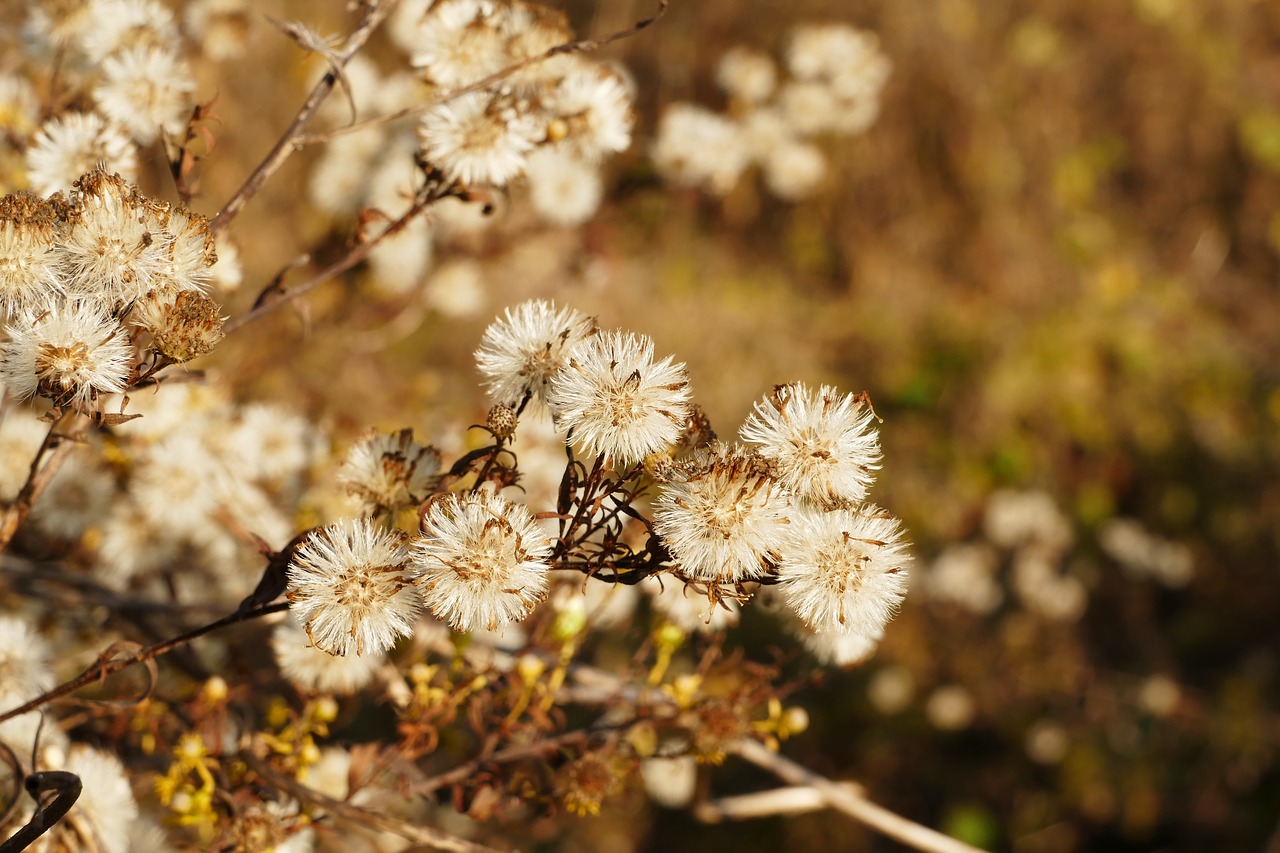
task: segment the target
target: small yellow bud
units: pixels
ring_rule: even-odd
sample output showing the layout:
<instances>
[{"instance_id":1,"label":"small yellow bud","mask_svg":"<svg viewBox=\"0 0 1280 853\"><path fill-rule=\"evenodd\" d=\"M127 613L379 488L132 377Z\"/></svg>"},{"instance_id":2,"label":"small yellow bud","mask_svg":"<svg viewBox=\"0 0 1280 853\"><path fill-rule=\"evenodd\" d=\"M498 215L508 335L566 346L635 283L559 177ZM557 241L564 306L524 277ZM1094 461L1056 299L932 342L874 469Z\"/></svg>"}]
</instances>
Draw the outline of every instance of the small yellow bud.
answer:
<instances>
[{"instance_id":1,"label":"small yellow bud","mask_svg":"<svg viewBox=\"0 0 1280 853\"><path fill-rule=\"evenodd\" d=\"M531 654L526 654L520 658L517 664L517 671L525 685L531 685L536 682L542 676L545 671L546 666L542 659L535 655Z\"/></svg>"},{"instance_id":2,"label":"small yellow bud","mask_svg":"<svg viewBox=\"0 0 1280 853\"><path fill-rule=\"evenodd\" d=\"M337 718L339 711L339 706L335 699L329 696L325 696L316 700L312 709L312 718L318 722L325 723L333 722Z\"/></svg>"},{"instance_id":3,"label":"small yellow bud","mask_svg":"<svg viewBox=\"0 0 1280 853\"><path fill-rule=\"evenodd\" d=\"M204 685L202 691L202 697L205 702L211 705L218 704L226 700L229 693L229 689L226 681L221 677L215 675L207 680Z\"/></svg>"}]
</instances>

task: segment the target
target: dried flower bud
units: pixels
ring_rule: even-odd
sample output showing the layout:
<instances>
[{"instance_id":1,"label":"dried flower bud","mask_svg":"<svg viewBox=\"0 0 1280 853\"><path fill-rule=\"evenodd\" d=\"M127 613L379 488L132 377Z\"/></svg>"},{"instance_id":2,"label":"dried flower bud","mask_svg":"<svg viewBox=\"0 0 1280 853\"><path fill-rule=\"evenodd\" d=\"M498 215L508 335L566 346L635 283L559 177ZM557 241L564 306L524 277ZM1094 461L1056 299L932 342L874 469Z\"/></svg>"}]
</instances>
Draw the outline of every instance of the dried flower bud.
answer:
<instances>
[{"instance_id":1,"label":"dried flower bud","mask_svg":"<svg viewBox=\"0 0 1280 853\"><path fill-rule=\"evenodd\" d=\"M505 439L513 435L517 426L517 419L515 411L507 405L499 404L493 406L488 413L486 422L487 426L496 438Z\"/></svg>"},{"instance_id":2,"label":"dried flower bud","mask_svg":"<svg viewBox=\"0 0 1280 853\"><path fill-rule=\"evenodd\" d=\"M183 363L212 351L223 338L223 318L219 316L219 306L210 298L196 291L182 291L174 297L154 296L139 307L137 313L140 324L151 334L155 349L174 362Z\"/></svg>"}]
</instances>

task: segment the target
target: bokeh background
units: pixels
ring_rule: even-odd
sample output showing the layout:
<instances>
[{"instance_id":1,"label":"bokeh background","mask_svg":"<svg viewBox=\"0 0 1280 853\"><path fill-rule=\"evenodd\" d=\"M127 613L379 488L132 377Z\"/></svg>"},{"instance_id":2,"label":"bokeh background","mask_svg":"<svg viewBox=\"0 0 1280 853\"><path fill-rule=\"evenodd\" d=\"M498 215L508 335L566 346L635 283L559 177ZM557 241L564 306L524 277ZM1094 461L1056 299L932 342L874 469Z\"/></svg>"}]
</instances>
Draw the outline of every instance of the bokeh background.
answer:
<instances>
[{"instance_id":1,"label":"bokeh background","mask_svg":"<svg viewBox=\"0 0 1280 853\"><path fill-rule=\"evenodd\" d=\"M331 427L340 445L374 425L443 436L484 418L471 355L485 326L505 305L545 296L650 336L688 365L696 395L721 435L732 435L754 402L776 383L798 380L869 393L882 422L885 464L872 497L905 520L917 553L911 592L875 657L860 667L833 670L792 698L811 712L811 729L786 744L786 754L826 775L862 782L877 802L978 845L1023 853L1078 850L1280 850L1280 577L1280 5L1262 0L774 0L676 0L660 24L601 53L629 68L637 89L636 144L607 167L605 202L591 223L571 230L539 224L515 190L482 227L439 234L425 284L388 295L367 267L232 335L208 364L246 399L284 400ZM797 22L844 21L877 34L893 66L877 122L858 136L820 139L829 174L807 200L780 201L749 171L723 196L666 184L648 153L663 111L678 100L726 110L714 73L724 51L742 45L780 57ZM318 66L254 14L243 56L200 66L201 96L217 92L217 145L203 166L195 209L212 215L283 128ZM637 789L600 818L533 833L554 850L898 850L834 812L711 827L648 804ZM232 226L246 282L226 303L234 316L295 256L339 257L353 225L304 201L318 146L297 157ZM618 29L653 12L646 2L572 0L561 5L582 35ZM806 680L815 665L789 653L790 640L748 617L737 643ZM342 3L293 2L262 10L337 33L347 24ZM756 790L771 782L732 760L704 780L716 794ZM152 159L141 180L161 187L164 170ZM375 39L373 59L390 69L392 49Z\"/></svg>"}]
</instances>

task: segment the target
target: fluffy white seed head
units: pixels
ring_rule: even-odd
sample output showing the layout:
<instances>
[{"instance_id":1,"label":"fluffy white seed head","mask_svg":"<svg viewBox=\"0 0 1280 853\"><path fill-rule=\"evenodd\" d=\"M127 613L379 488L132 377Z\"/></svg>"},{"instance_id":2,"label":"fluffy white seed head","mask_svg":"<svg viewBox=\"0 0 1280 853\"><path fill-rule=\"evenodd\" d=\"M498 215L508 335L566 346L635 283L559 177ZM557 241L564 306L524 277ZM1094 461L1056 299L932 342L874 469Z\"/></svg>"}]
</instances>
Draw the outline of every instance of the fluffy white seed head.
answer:
<instances>
[{"instance_id":1,"label":"fluffy white seed head","mask_svg":"<svg viewBox=\"0 0 1280 853\"><path fill-rule=\"evenodd\" d=\"M576 227L587 221L595 214L603 197L604 187L598 168L583 161L560 147L541 147L530 156L526 174L532 206L541 218L552 224L567 227Z\"/></svg>"},{"instance_id":2,"label":"fluffy white seed head","mask_svg":"<svg viewBox=\"0 0 1280 853\"><path fill-rule=\"evenodd\" d=\"M740 127L728 119L697 105L677 103L668 107L660 120L657 137L651 152L656 168L666 180L678 185L704 188L718 195L725 195L732 189L749 163L750 149Z\"/></svg>"},{"instance_id":3,"label":"fluffy white seed head","mask_svg":"<svg viewBox=\"0 0 1280 853\"><path fill-rule=\"evenodd\" d=\"M778 567L779 585L793 611L813 630L820 633L856 634L876 638L893 615L907 590L907 568L911 562L899 521L870 505L857 508L830 511L801 511L793 515L791 533L782 547Z\"/></svg>"},{"instance_id":4,"label":"fluffy white seed head","mask_svg":"<svg viewBox=\"0 0 1280 853\"><path fill-rule=\"evenodd\" d=\"M505 310L502 318L494 321L485 331L475 357L492 402L516 407L528 393L535 400L544 402L551 378L567 363L569 351L596 331L595 321L570 307L558 307L551 301L531 300Z\"/></svg>"},{"instance_id":5,"label":"fluffy white seed head","mask_svg":"<svg viewBox=\"0 0 1280 853\"><path fill-rule=\"evenodd\" d=\"M95 410L99 395L124 391L133 367L133 350L126 333L117 321L92 304L71 302L55 306L33 321L7 327L10 340L0 344L0 375L11 392L21 400L39 395L48 399L55 405L71 407L81 411Z\"/></svg>"},{"instance_id":6,"label":"fluffy white seed head","mask_svg":"<svg viewBox=\"0 0 1280 853\"><path fill-rule=\"evenodd\" d=\"M181 132L191 106L191 96L195 89L195 81L184 60L167 48L143 45L131 47L107 57L102 66L102 79L93 92L94 99L102 113L115 124L125 129L142 145L151 144L162 129L173 135Z\"/></svg>"},{"instance_id":7,"label":"fluffy white seed head","mask_svg":"<svg viewBox=\"0 0 1280 853\"><path fill-rule=\"evenodd\" d=\"M565 366L552 377L546 398L558 428L572 431L573 440L587 455L604 455L618 465L637 463L649 454L665 449L679 439L689 415L689 389L685 366L669 357L655 363L653 341L645 336L615 330L589 337L573 348Z\"/></svg>"},{"instance_id":8,"label":"fluffy white seed head","mask_svg":"<svg viewBox=\"0 0 1280 853\"><path fill-rule=\"evenodd\" d=\"M295 619L303 626L316 647L331 654L381 655L400 637L409 635L422 605L408 561L410 557L402 534L397 531L384 531L367 519L345 520L317 532L298 548L288 568L288 596Z\"/></svg>"},{"instance_id":9,"label":"fluffy white seed head","mask_svg":"<svg viewBox=\"0 0 1280 853\"><path fill-rule=\"evenodd\" d=\"M458 631L495 630L522 620L547 596L547 562L552 550L552 541L543 533L527 508L488 491L466 494L449 494L431 503L421 519L422 537L415 542L414 564L421 577L423 600L434 615Z\"/></svg>"},{"instance_id":10,"label":"fluffy white seed head","mask_svg":"<svg viewBox=\"0 0 1280 853\"><path fill-rule=\"evenodd\" d=\"M778 560L778 550L789 533L792 505L788 493L774 477L770 466L759 456L737 448L699 452L692 464L696 467L685 476L664 484L654 506L654 527L687 576L713 583L736 583L761 577Z\"/></svg>"},{"instance_id":11,"label":"fluffy white seed head","mask_svg":"<svg viewBox=\"0 0 1280 853\"><path fill-rule=\"evenodd\" d=\"M630 146L633 117L631 111L631 97L624 82L614 71L592 63L579 62L547 95L543 104L556 121L563 122L564 141L579 157L590 162L597 162L607 155L623 152Z\"/></svg>"},{"instance_id":12,"label":"fluffy white seed head","mask_svg":"<svg viewBox=\"0 0 1280 853\"><path fill-rule=\"evenodd\" d=\"M852 504L864 499L880 461L879 433L874 426L875 417L869 405L854 395L841 395L834 387L822 386L815 393L801 382L778 387L757 405L740 430L742 439L757 446L761 454L777 464L780 478L792 493L802 499L829 508Z\"/></svg>"},{"instance_id":13,"label":"fluffy white seed head","mask_svg":"<svg viewBox=\"0 0 1280 853\"><path fill-rule=\"evenodd\" d=\"M406 429L395 433L370 432L353 444L339 470L338 479L348 491L359 498L366 512L391 511L417 504L426 496L430 484L440 468L441 458L439 451L430 446L424 447L414 441L412 431Z\"/></svg>"},{"instance_id":14,"label":"fluffy white seed head","mask_svg":"<svg viewBox=\"0 0 1280 853\"><path fill-rule=\"evenodd\" d=\"M129 846L129 833L138 813L137 805L121 762L115 755L77 743L68 752L63 769L79 777L83 787L74 807L78 815L87 819L94 832L98 847L108 853L126 853Z\"/></svg>"},{"instance_id":15,"label":"fluffy white seed head","mask_svg":"<svg viewBox=\"0 0 1280 853\"><path fill-rule=\"evenodd\" d=\"M512 58L507 48L508 38L504 31L505 9L488 0L443 0L434 4L420 19L412 39L413 49L411 61L429 81L446 90L473 83L509 65Z\"/></svg>"},{"instance_id":16,"label":"fluffy white seed head","mask_svg":"<svg viewBox=\"0 0 1280 853\"><path fill-rule=\"evenodd\" d=\"M0 313L8 317L21 312L29 316L38 316L64 290L59 268L52 250L59 236L60 224L52 205L28 193L20 192L0 198Z\"/></svg>"},{"instance_id":17,"label":"fluffy white seed head","mask_svg":"<svg viewBox=\"0 0 1280 853\"><path fill-rule=\"evenodd\" d=\"M306 632L290 619L274 628L271 641L276 661L282 675L298 689L306 692L348 695L356 692L368 685L377 669L385 661L385 654L379 653L332 655L313 645Z\"/></svg>"},{"instance_id":18,"label":"fluffy white seed head","mask_svg":"<svg viewBox=\"0 0 1280 853\"><path fill-rule=\"evenodd\" d=\"M136 147L128 135L96 113L69 113L49 119L37 133L31 146L27 148L25 160L29 183L33 192L43 196L70 189L79 177L103 165L107 171L120 174L127 180L133 180L137 171Z\"/></svg>"},{"instance_id":19,"label":"fluffy white seed head","mask_svg":"<svg viewBox=\"0 0 1280 853\"><path fill-rule=\"evenodd\" d=\"M425 112L418 129L424 159L442 171L447 179L470 185L504 186L524 172L527 156L546 134L530 108L522 102L480 91L457 97Z\"/></svg>"}]
</instances>

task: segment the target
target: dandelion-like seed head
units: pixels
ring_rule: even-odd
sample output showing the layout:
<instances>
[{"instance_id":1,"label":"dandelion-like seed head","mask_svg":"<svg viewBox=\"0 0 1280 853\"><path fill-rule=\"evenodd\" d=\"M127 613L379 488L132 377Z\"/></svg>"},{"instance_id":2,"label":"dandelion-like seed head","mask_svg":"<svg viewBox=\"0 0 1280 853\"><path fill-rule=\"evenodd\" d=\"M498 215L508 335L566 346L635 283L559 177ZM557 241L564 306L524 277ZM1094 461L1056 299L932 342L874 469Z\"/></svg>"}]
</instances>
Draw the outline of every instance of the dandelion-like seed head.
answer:
<instances>
[{"instance_id":1,"label":"dandelion-like seed head","mask_svg":"<svg viewBox=\"0 0 1280 853\"><path fill-rule=\"evenodd\" d=\"M597 162L607 155L624 151L630 146L632 122L631 97L618 73L594 64L581 62L572 69L547 96L545 104L550 113L565 123L565 141L577 155L590 162Z\"/></svg>"},{"instance_id":2,"label":"dandelion-like seed head","mask_svg":"<svg viewBox=\"0 0 1280 853\"><path fill-rule=\"evenodd\" d=\"M422 518L422 537L415 542L414 564L421 575L420 583L425 603L436 617L459 631L494 630L523 619L547 596L547 562L552 550L552 541L540 530L529 510L487 490L469 494L451 494L431 503Z\"/></svg>"},{"instance_id":3,"label":"dandelion-like seed head","mask_svg":"<svg viewBox=\"0 0 1280 853\"><path fill-rule=\"evenodd\" d=\"M803 511L793 515L793 531L782 546L778 569L779 586L792 609L813 631L878 637L904 597L907 589L907 568L911 561L899 522L874 506L867 505L856 509L842 509L829 512Z\"/></svg>"},{"instance_id":4,"label":"dandelion-like seed head","mask_svg":"<svg viewBox=\"0 0 1280 853\"><path fill-rule=\"evenodd\" d=\"M73 295L97 301L107 308L142 297L152 289L157 279L164 271L173 239L157 218L156 205L138 194L118 175L95 171L86 174L76 181L76 204L71 213L70 227L58 248L58 255L68 289Z\"/></svg>"},{"instance_id":5,"label":"dandelion-like seed head","mask_svg":"<svg viewBox=\"0 0 1280 853\"><path fill-rule=\"evenodd\" d=\"M735 583L760 577L777 561L779 548L788 535L792 505L789 495L773 475L772 467L759 455L741 448L718 448L699 452L685 466L686 474L663 485L654 507L654 527L687 576L712 583Z\"/></svg>"},{"instance_id":6,"label":"dandelion-like seed head","mask_svg":"<svg viewBox=\"0 0 1280 853\"><path fill-rule=\"evenodd\" d=\"M47 121L37 133L33 142L27 149L25 158L28 178L32 191L43 196L70 189L77 178L103 164L110 170L132 180L137 171L136 147L128 135L95 113L68 113Z\"/></svg>"},{"instance_id":7,"label":"dandelion-like seed head","mask_svg":"<svg viewBox=\"0 0 1280 853\"><path fill-rule=\"evenodd\" d=\"M345 520L312 534L297 550L288 568L288 597L296 620L302 624L316 647L331 654L380 654L390 648L398 637L409 635L422 603L416 588L403 533L383 530L367 519Z\"/></svg>"},{"instance_id":8,"label":"dandelion-like seed head","mask_svg":"<svg viewBox=\"0 0 1280 853\"><path fill-rule=\"evenodd\" d=\"M457 97L424 113L418 132L424 159L439 169L449 180L468 185L504 186L525 171L527 155L544 136L544 132L528 105L508 96L479 91Z\"/></svg>"},{"instance_id":9,"label":"dandelion-like seed head","mask_svg":"<svg viewBox=\"0 0 1280 853\"><path fill-rule=\"evenodd\" d=\"M441 462L440 452L431 446L423 447L414 440L412 430L407 429L394 433L370 432L352 445L338 473L338 479L350 492L361 500L367 512L394 510L416 504L425 496Z\"/></svg>"},{"instance_id":10,"label":"dandelion-like seed head","mask_svg":"<svg viewBox=\"0 0 1280 853\"><path fill-rule=\"evenodd\" d=\"M63 289L55 256L51 253L59 235L59 224L54 206L24 191L0 197L0 312L10 316L21 311L34 317L44 310Z\"/></svg>"},{"instance_id":11,"label":"dandelion-like seed head","mask_svg":"<svg viewBox=\"0 0 1280 853\"><path fill-rule=\"evenodd\" d=\"M434 4L421 19L413 39L412 66L422 69L425 78L443 89L451 89L473 83L511 64L511 55L507 49L508 37L504 31L507 15L506 8L487 0L445 0Z\"/></svg>"},{"instance_id":12,"label":"dandelion-like seed head","mask_svg":"<svg viewBox=\"0 0 1280 853\"><path fill-rule=\"evenodd\" d=\"M94 408L99 395L124 391L133 367L133 350L124 331L116 320L91 303L67 303L56 305L32 322L8 326L9 340L0 345L0 374L12 393L21 399L40 395L56 405L88 412Z\"/></svg>"},{"instance_id":13,"label":"dandelion-like seed head","mask_svg":"<svg viewBox=\"0 0 1280 853\"><path fill-rule=\"evenodd\" d=\"M109 853L123 853L129 848L129 833L139 811L123 766L114 754L76 743L68 752L63 769L81 778L83 788L75 806L78 814L87 819L94 829L99 848Z\"/></svg>"},{"instance_id":14,"label":"dandelion-like seed head","mask_svg":"<svg viewBox=\"0 0 1280 853\"><path fill-rule=\"evenodd\" d=\"M271 642L276 661L282 675L300 690L317 693L352 694L366 686L372 679L375 672L385 659L384 654L331 655L313 645L306 632L291 621L284 621L273 630Z\"/></svg>"},{"instance_id":15,"label":"dandelion-like seed head","mask_svg":"<svg viewBox=\"0 0 1280 853\"><path fill-rule=\"evenodd\" d=\"M494 321L485 331L475 357L490 397L495 403L517 406L528 393L537 401L544 401L551 377L566 364L569 351L596 330L595 321L570 307L557 307L552 301L532 300L505 310L503 318Z\"/></svg>"},{"instance_id":16,"label":"dandelion-like seed head","mask_svg":"<svg viewBox=\"0 0 1280 853\"><path fill-rule=\"evenodd\" d=\"M45 640L25 621L16 617L5 616L0 618L0 695L19 698L24 701L52 687L55 681L51 667L51 653Z\"/></svg>"},{"instance_id":17,"label":"dandelion-like seed head","mask_svg":"<svg viewBox=\"0 0 1280 853\"><path fill-rule=\"evenodd\" d=\"M678 185L704 188L719 195L725 195L733 188L750 161L749 141L736 123L701 106L685 103L675 103L665 110L659 124L657 138L653 145L651 155L657 169L665 179Z\"/></svg>"},{"instance_id":18,"label":"dandelion-like seed head","mask_svg":"<svg viewBox=\"0 0 1280 853\"><path fill-rule=\"evenodd\" d=\"M866 401L852 395L842 395L831 386L823 386L815 393L800 382L777 387L773 393L757 404L740 431L743 440L757 445L762 455L776 462L783 482L794 495L827 508L850 505L863 499L879 466L880 449L874 414Z\"/></svg>"},{"instance_id":19,"label":"dandelion-like seed head","mask_svg":"<svg viewBox=\"0 0 1280 853\"><path fill-rule=\"evenodd\" d=\"M190 97L195 89L195 81L185 62L169 48L143 44L129 47L107 57L102 64L102 80L92 93L101 112L112 122L128 131L136 141L144 145L154 142L162 128L172 134L181 130L190 105Z\"/></svg>"},{"instance_id":20,"label":"dandelion-like seed head","mask_svg":"<svg viewBox=\"0 0 1280 853\"><path fill-rule=\"evenodd\" d=\"M617 464L626 465L641 461L646 455L665 449L679 439L689 414L689 387L684 365L669 358L654 362L652 340L645 336L619 331L601 333L584 340L570 352L566 365L552 377L546 398L559 429L572 430L574 440L587 455L604 455Z\"/></svg>"}]
</instances>

